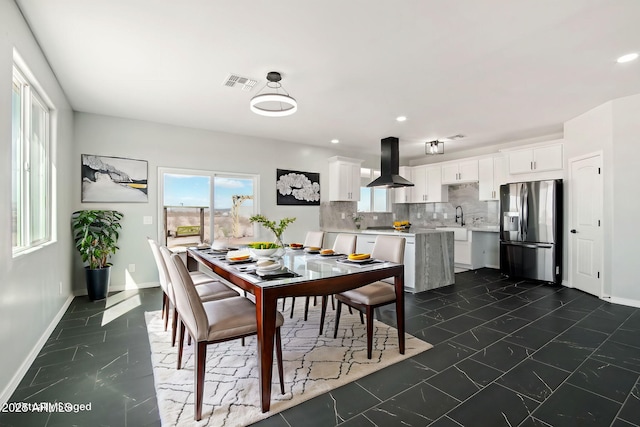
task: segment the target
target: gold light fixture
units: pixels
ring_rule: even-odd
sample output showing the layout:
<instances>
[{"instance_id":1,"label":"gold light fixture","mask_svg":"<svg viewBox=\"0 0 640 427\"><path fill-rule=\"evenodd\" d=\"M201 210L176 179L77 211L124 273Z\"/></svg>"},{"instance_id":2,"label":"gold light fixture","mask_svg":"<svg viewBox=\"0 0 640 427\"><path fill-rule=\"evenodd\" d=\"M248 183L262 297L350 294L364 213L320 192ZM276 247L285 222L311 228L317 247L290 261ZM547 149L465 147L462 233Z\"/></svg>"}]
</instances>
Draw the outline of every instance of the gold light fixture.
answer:
<instances>
[{"instance_id":1,"label":"gold light fixture","mask_svg":"<svg viewBox=\"0 0 640 427\"><path fill-rule=\"evenodd\" d=\"M444 141L435 140L433 141L429 141L425 143L425 154L428 155L435 155L444 154Z\"/></svg>"},{"instance_id":2,"label":"gold light fixture","mask_svg":"<svg viewBox=\"0 0 640 427\"><path fill-rule=\"evenodd\" d=\"M272 71L267 74L267 82L260 92L250 100L250 110L257 114L270 117L281 117L293 114L297 111L297 102L282 86L280 82L283 76L278 72ZM259 93L263 91L265 93Z\"/></svg>"}]
</instances>

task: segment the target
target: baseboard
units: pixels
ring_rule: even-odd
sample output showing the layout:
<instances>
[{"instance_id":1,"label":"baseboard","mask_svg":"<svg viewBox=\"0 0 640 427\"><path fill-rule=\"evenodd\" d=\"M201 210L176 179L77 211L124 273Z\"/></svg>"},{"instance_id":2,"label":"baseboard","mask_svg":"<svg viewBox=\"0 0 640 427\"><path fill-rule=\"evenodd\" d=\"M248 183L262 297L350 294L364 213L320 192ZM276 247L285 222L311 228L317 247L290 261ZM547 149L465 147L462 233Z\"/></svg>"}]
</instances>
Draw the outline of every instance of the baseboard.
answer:
<instances>
[{"instance_id":1,"label":"baseboard","mask_svg":"<svg viewBox=\"0 0 640 427\"><path fill-rule=\"evenodd\" d=\"M640 308L640 301L633 299L622 298L614 297L610 297L608 300L612 303L639 308Z\"/></svg>"},{"instance_id":2,"label":"baseboard","mask_svg":"<svg viewBox=\"0 0 640 427\"><path fill-rule=\"evenodd\" d=\"M66 312L74 297L72 294L67 299L40 338L34 346L31 351L25 358L21 366L15 373L8 385L4 389L0 395L0 405L4 405L11 397L17 388L24 376L35 360L56 327Z\"/></svg>"}]
</instances>

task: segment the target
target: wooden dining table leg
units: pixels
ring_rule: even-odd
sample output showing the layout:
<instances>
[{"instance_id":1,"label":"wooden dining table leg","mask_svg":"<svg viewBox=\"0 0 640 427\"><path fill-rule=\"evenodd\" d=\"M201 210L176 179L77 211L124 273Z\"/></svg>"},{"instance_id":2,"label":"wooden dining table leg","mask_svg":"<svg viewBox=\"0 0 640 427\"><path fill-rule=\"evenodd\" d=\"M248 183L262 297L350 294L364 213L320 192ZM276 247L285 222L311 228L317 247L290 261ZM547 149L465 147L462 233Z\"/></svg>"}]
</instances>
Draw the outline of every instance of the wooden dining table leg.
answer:
<instances>
[{"instance_id":1,"label":"wooden dining table leg","mask_svg":"<svg viewBox=\"0 0 640 427\"><path fill-rule=\"evenodd\" d=\"M405 354L405 326L404 303L404 270L399 275L394 277L394 281L396 297L396 304L397 326L398 334L399 350L400 354Z\"/></svg>"},{"instance_id":2,"label":"wooden dining table leg","mask_svg":"<svg viewBox=\"0 0 640 427\"><path fill-rule=\"evenodd\" d=\"M276 322L277 298L271 296L268 289L258 288L255 293L256 307L258 354L260 368L259 373L261 392L261 407L263 413L269 411L270 406L272 375L275 330Z\"/></svg>"}]
</instances>

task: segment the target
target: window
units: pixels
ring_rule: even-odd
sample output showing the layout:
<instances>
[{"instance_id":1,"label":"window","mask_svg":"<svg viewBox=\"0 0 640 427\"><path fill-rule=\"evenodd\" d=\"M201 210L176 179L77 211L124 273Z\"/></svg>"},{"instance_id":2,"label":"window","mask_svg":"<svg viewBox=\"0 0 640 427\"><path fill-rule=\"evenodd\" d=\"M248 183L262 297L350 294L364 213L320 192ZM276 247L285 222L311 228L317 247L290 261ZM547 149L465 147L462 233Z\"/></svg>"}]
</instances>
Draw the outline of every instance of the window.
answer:
<instances>
[{"instance_id":1,"label":"window","mask_svg":"<svg viewBox=\"0 0 640 427\"><path fill-rule=\"evenodd\" d=\"M388 192L388 188L378 187L367 187L366 185L374 179L380 176L380 172L369 168L361 168L361 176L360 199L358 202L358 211L363 212L389 212L390 210Z\"/></svg>"},{"instance_id":2,"label":"window","mask_svg":"<svg viewBox=\"0 0 640 427\"><path fill-rule=\"evenodd\" d=\"M50 122L51 110L41 96L18 66L14 65L13 71L12 100L12 245L14 254L47 242L51 240L51 219L52 215L50 165Z\"/></svg>"},{"instance_id":3,"label":"window","mask_svg":"<svg viewBox=\"0 0 640 427\"><path fill-rule=\"evenodd\" d=\"M245 243L252 240L254 227L248 220L255 212L257 188L257 176L247 175L161 168L160 173L162 189L161 213L164 223L163 232L168 247L187 246L200 243L211 244L216 241L231 245Z\"/></svg>"}]
</instances>

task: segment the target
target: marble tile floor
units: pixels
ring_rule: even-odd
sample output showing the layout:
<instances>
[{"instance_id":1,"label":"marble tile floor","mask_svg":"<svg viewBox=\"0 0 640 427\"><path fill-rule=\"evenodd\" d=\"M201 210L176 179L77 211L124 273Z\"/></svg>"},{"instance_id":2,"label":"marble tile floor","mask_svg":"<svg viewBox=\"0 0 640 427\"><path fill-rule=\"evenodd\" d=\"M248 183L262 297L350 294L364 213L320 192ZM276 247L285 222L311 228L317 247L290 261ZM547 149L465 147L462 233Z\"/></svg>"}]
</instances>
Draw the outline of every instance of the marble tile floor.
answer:
<instances>
[{"instance_id":1,"label":"marble tile floor","mask_svg":"<svg viewBox=\"0 0 640 427\"><path fill-rule=\"evenodd\" d=\"M640 309L608 303L573 289L505 278L495 270L482 269L456 274L456 285L406 297L407 332L434 344L433 349L259 422L257 426L452 426L640 426ZM105 302L90 302L84 297L76 298L13 395L9 402L51 402L92 403L91 411L72 413L54 412L0 413L0 426L160 426L143 312L160 309L160 290L156 288L113 295ZM395 312L392 305L378 310L378 318L393 325Z\"/></svg>"}]
</instances>

